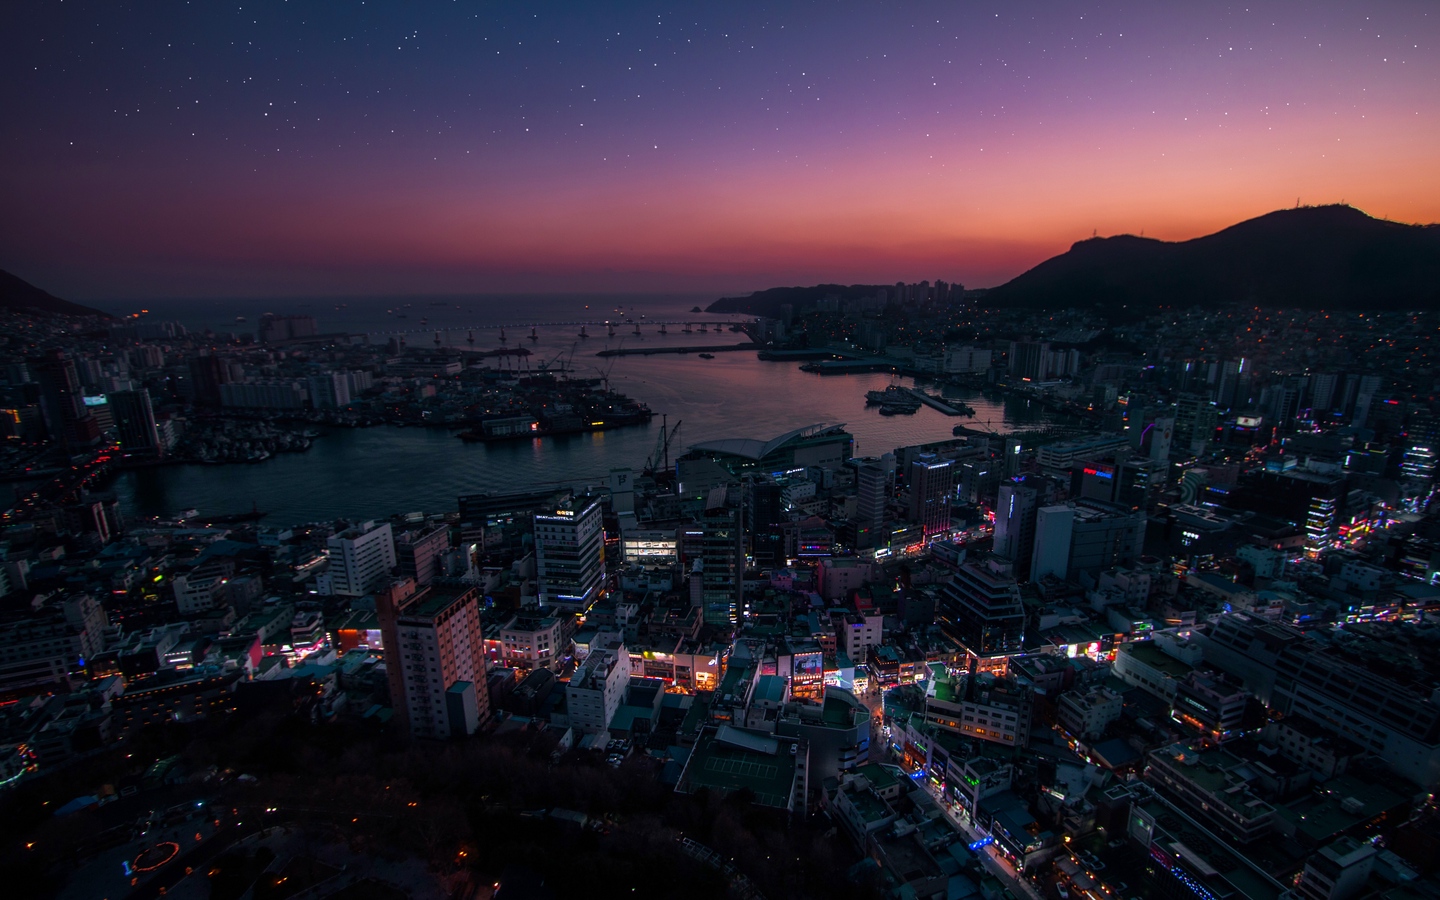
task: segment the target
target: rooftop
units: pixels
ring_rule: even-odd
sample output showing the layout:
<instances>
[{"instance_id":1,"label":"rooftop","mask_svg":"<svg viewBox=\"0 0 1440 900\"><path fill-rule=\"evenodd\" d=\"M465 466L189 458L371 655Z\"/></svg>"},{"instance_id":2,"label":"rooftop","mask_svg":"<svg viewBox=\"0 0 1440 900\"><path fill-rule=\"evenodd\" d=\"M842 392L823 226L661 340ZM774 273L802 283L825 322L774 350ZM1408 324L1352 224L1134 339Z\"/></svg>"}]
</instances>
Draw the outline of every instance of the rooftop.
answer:
<instances>
[{"instance_id":1,"label":"rooftop","mask_svg":"<svg viewBox=\"0 0 1440 900\"><path fill-rule=\"evenodd\" d=\"M1167 654L1151 641L1136 641L1123 644L1118 652L1132 656L1135 660L1174 678L1182 678L1192 671L1193 667Z\"/></svg>"},{"instance_id":2,"label":"rooftop","mask_svg":"<svg viewBox=\"0 0 1440 900\"><path fill-rule=\"evenodd\" d=\"M842 426L838 424L817 423L784 433L768 441L746 438L734 438L700 443L692 446L691 450L725 454L758 461L773 453L789 442L805 437L817 435L828 429Z\"/></svg>"},{"instance_id":3,"label":"rooftop","mask_svg":"<svg viewBox=\"0 0 1440 900\"><path fill-rule=\"evenodd\" d=\"M778 751L778 740L725 725L725 740L721 739L720 730L703 735L694 748L677 789L689 794L703 787L726 792L748 789L752 791L758 804L776 808L788 808L795 775L796 758Z\"/></svg>"}]
</instances>

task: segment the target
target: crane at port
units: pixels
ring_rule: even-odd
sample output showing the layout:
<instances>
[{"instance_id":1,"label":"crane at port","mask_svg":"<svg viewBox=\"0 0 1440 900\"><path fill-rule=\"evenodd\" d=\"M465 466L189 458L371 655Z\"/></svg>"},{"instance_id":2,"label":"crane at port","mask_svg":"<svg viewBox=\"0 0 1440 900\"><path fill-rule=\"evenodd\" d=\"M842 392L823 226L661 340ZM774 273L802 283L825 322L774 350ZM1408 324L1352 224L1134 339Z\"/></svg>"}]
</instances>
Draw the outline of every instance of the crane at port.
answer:
<instances>
[{"instance_id":1,"label":"crane at port","mask_svg":"<svg viewBox=\"0 0 1440 900\"><path fill-rule=\"evenodd\" d=\"M666 416L662 415L662 424L654 450L646 462L642 472L648 476L655 476L658 470L669 471L669 456L670 448L681 425L681 420L677 420L676 425L667 429Z\"/></svg>"},{"instance_id":2,"label":"crane at port","mask_svg":"<svg viewBox=\"0 0 1440 900\"><path fill-rule=\"evenodd\" d=\"M609 391L609 377L617 359L618 355L611 358L603 369L596 367L596 370L600 377L605 390ZM623 349L624 343L624 339L622 339L619 345L619 349Z\"/></svg>"}]
</instances>

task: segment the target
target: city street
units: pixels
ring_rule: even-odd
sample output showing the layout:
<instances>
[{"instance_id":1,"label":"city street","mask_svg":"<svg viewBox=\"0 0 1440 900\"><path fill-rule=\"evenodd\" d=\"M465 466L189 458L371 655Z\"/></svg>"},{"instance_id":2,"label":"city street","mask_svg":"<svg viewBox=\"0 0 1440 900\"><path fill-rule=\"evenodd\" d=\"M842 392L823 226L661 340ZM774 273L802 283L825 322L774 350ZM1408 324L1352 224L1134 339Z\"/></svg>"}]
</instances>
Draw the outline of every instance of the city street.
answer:
<instances>
[{"instance_id":1,"label":"city street","mask_svg":"<svg viewBox=\"0 0 1440 900\"><path fill-rule=\"evenodd\" d=\"M988 871L995 876L1018 897L1023 897L1029 900L1044 900L1042 894L1024 878L1020 876L993 844L988 844L976 851ZM969 823L953 804L947 803L931 783L926 780L924 782L954 828L972 845L986 836Z\"/></svg>"},{"instance_id":2,"label":"city street","mask_svg":"<svg viewBox=\"0 0 1440 900\"><path fill-rule=\"evenodd\" d=\"M976 851L989 872L997 877L1016 897L1031 900L1045 900L1042 894L1026 880L1018 875L1010 864L991 843ZM883 691L868 691L858 696L862 703L871 710L871 733L870 758L872 762L893 763L884 730L883 711ZM963 813L942 797L938 789L925 778L919 782L932 794L954 829L971 845L985 836L966 820Z\"/></svg>"}]
</instances>

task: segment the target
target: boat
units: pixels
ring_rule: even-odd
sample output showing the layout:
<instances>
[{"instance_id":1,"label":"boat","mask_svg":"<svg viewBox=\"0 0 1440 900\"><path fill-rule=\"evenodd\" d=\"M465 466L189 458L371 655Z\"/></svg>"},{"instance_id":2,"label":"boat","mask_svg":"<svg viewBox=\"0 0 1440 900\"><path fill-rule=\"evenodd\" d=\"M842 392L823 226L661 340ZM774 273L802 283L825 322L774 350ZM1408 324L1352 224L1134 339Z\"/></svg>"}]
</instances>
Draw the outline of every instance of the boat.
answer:
<instances>
[{"instance_id":1,"label":"boat","mask_svg":"<svg viewBox=\"0 0 1440 900\"><path fill-rule=\"evenodd\" d=\"M242 315L236 316L235 321L237 324L246 323L247 321L246 317Z\"/></svg>"},{"instance_id":2,"label":"boat","mask_svg":"<svg viewBox=\"0 0 1440 900\"><path fill-rule=\"evenodd\" d=\"M879 411L881 415L889 416L900 415L911 415L917 412L921 405L917 400L910 404L892 403L887 403L881 406Z\"/></svg>"},{"instance_id":3,"label":"boat","mask_svg":"<svg viewBox=\"0 0 1440 900\"><path fill-rule=\"evenodd\" d=\"M714 354L708 353L698 353L699 358L704 359L715 359Z\"/></svg>"},{"instance_id":4,"label":"boat","mask_svg":"<svg viewBox=\"0 0 1440 900\"><path fill-rule=\"evenodd\" d=\"M914 404L918 406L920 401L916 399L910 390L901 386L892 384L882 391L878 390L867 391L866 398L867 405L880 405L884 404L905 405Z\"/></svg>"}]
</instances>

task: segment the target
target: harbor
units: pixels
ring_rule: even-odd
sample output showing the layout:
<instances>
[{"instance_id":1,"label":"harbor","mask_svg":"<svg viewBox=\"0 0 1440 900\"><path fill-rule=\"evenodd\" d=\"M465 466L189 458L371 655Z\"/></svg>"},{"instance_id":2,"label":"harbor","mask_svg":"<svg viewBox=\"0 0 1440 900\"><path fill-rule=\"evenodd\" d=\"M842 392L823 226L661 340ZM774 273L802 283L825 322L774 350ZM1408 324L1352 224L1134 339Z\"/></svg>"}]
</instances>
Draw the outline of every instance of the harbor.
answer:
<instances>
[{"instance_id":1,"label":"harbor","mask_svg":"<svg viewBox=\"0 0 1440 900\"><path fill-rule=\"evenodd\" d=\"M866 405L878 405L882 415L912 414L917 411L921 405L927 406L947 416L972 416L976 413L973 408L959 401L940 398L918 388L908 388L897 385L891 385L882 391L872 390L866 393Z\"/></svg>"},{"instance_id":2,"label":"harbor","mask_svg":"<svg viewBox=\"0 0 1440 900\"><path fill-rule=\"evenodd\" d=\"M690 346L692 345L617 348L602 350L596 353L597 357L645 356L661 354L687 354L693 352L697 354L754 350L760 349L759 345L749 342L739 344L707 345Z\"/></svg>"}]
</instances>

